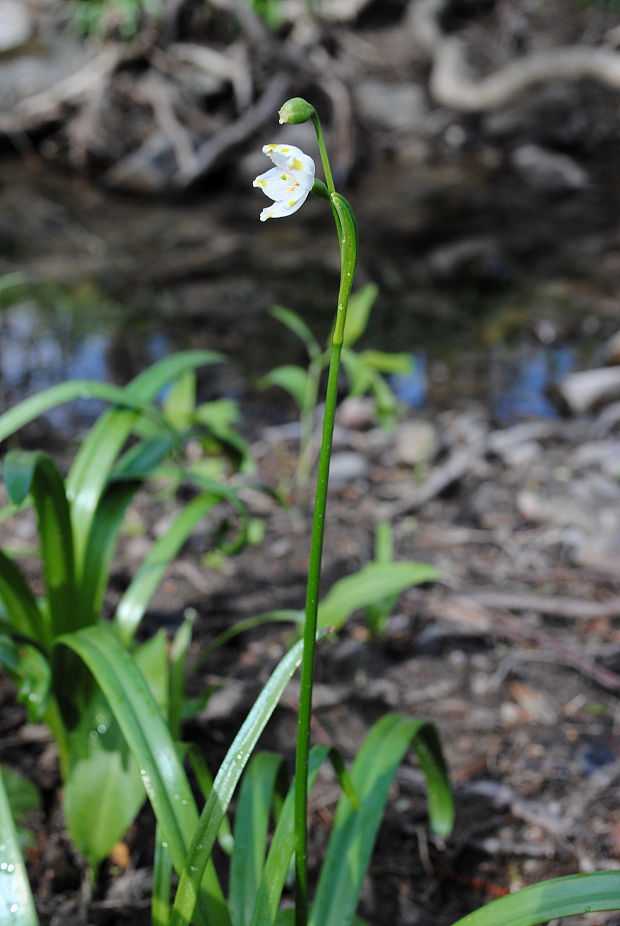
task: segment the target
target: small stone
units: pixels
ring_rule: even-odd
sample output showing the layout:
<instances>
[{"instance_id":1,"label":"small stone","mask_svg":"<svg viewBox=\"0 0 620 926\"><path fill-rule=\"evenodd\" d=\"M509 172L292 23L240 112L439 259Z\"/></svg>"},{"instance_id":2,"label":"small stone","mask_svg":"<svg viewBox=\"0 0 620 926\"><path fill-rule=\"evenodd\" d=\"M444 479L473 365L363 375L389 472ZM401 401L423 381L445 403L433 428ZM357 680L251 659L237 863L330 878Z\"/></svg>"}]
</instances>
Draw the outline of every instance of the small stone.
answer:
<instances>
[{"instance_id":1,"label":"small stone","mask_svg":"<svg viewBox=\"0 0 620 926\"><path fill-rule=\"evenodd\" d=\"M620 364L620 331L618 331L607 341L604 347L604 356L608 364Z\"/></svg>"},{"instance_id":2,"label":"small stone","mask_svg":"<svg viewBox=\"0 0 620 926\"><path fill-rule=\"evenodd\" d=\"M610 402L620 399L620 367L607 367L572 373L557 386L557 392L561 400L572 414L583 414Z\"/></svg>"},{"instance_id":3,"label":"small stone","mask_svg":"<svg viewBox=\"0 0 620 926\"><path fill-rule=\"evenodd\" d=\"M512 165L524 181L531 187L541 192L555 194L582 191L590 184L589 174L569 156L531 144L525 144L518 147L512 152L511 159Z\"/></svg>"},{"instance_id":4,"label":"small stone","mask_svg":"<svg viewBox=\"0 0 620 926\"><path fill-rule=\"evenodd\" d=\"M436 428L430 422L420 419L415 419L404 422L398 426L395 442L395 456L397 463L410 466L431 462L438 450L438 438Z\"/></svg>"},{"instance_id":5,"label":"small stone","mask_svg":"<svg viewBox=\"0 0 620 926\"><path fill-rule=\"evenodd\" d=\"M330 468L330 483L334 485L342 485L358 479L367 479L369 472L369 465L367 461L361 454L354 452L341 452L333 455Z\"/></svg>"},{"instance_id":6,"label":"small stone","mask_svg":"<svg viewBox=\"0 0 620 926\"><path fill-rule=\"evenodd\" d=\"M22 0L0 0L0 53L16 49L25 44L31 36L33 31L33 25L27 10L24 5Z\"/></svg>"},{"instance_id":7,"label":"small stone","mask_svg":"<svg viewBox=\"0 0 620 926\"><path fill-rule=\"evenodd\" d=\"M367 397L358 397L352 396L345 399L339 406L337 414L337 423L343 427L354 430L365 430L371 428L376 423L375 404L374 399Z\"/></svg>"}]
</instances>

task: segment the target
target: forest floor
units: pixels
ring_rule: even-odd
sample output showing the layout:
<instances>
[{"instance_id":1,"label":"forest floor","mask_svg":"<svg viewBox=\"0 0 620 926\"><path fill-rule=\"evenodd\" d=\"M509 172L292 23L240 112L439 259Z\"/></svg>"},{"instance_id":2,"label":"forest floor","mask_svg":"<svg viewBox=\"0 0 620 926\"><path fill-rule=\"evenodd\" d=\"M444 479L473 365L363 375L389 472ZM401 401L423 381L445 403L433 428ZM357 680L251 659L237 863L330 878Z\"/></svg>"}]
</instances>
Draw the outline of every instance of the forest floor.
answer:
<instances>
[{"instance_id":1,"label":"forest floor","mask_svg":"<svg viewBox=\"0 0 620 926\"><path fill-rule=\"evenodd\" d=\"M618 695L620 691L620 522L619 443L604 416L527 422L497 431L480 408L403 421L391 436L371 424L366 409L344 404L337 433L326 540L324 588L372 559L376 524L388 519L393 526L396 558L434 564L444 573L442 581L410 589L401 597L382 636L372 639L361 613L319 648L313 734L315 741L335 743L347 758L353 757L373 721L392 710L429 719L438 726L455 790L457 822L450 840L436 840L428 831L421 775L412 756L399 771L378 840L360 911L375 926L445 926L483 902L546 877L620 866ZM3 760L20 769L42 788L45 798L29 860L43 925L146 923L153 833L146 810L104 868L100 885L91 893L82 862L70 847L62 827L55 748L44 728L27 724L9 685L3 680L0 741ZM193 660L214 635L239 620L271 609L303 606L310 507L298 496L284 509L262 494L248 493L252 513L266 520L266 541L211 569L201 561L209 545L209 528L197 531L170 570L145 619L145 631L177 626L190 607L196 612ZM190 681L194 694L210 684L217 689L203 713L186 725L186 737L199 743L214 768L271 670L292 640L292 631L281 624L246 632L215 653ZM174 503L142 495L130 513L132 526L111 581L110 607L136 569L151 539L164 529ZM293 483L297 449L289 427L268 428L253 447L261 481L274 487ZM320 862L338 796L337 782L325 771L311 796L311 834L314 871ZM292 758L297 692L291 683L260 744ZM571 920L581 926L620 923L618 913ZM33 521L21 514L17 536L26 546L32 537ZM422 444L432 433L427 463L410 464Z\"/></svg>"}]
</instances>

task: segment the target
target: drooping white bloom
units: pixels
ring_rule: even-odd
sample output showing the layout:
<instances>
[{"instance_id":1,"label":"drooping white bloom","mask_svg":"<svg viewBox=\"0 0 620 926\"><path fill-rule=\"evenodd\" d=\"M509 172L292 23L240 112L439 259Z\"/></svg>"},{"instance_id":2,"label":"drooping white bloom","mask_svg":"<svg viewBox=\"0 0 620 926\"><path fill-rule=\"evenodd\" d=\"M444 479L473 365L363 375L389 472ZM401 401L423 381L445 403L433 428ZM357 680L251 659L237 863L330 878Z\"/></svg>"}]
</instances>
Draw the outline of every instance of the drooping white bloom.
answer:
<instances>
[{"instance_id":1,"label":"drooping white bloom","mask_svg":"<svg viewBox=\"0 0 620 926\"><path fill-rule=\"evenodd\" d=\"M315 166L313 159L295 146L270 144L263 147L263 152L271 158L275 166L255 179L252 185L263 190L266 195L275 202L261 211L260 220L287 216L298 210L305 201L314 184Z\"/></svg>"}]
</instances>

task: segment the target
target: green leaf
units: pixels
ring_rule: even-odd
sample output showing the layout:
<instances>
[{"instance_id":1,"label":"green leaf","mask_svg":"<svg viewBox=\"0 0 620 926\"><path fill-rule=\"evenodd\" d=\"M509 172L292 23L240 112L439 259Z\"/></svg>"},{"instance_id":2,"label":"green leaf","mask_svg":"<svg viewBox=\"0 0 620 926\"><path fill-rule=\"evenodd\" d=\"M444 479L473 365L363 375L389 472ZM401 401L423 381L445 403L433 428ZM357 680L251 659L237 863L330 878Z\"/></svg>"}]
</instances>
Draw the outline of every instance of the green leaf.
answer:
<instances>
[{"instance_id":1,"label":"green leaf","mask_svg":"<svg viewBox=\"0 0 620 926\"><path fill-rule=\"evenodd\" d=\"M347 313L347 317L344 332L344 347L350 347L360 338L366 329L371 310L378 293L378 287L374 284L368 284L350 297Z\"/></svg>"},{"instance_id":2,"label":"green leaf","mask_svg":"<svg viewBox=\"0 0 620 926\"><path fill-rule=\"evenodd\" d=\"M170 389L163 403L163 413L177 431L182 431L190 426L196 403L196 375L194 371L189 371L179 377Z\"/></svg>"},{"instance_id":3,"label":"green leaf","mask_svg":"<svg viewBox=\"0 0 620 926\"><path fill-rule=\"evenodd\" d=\"M156 435L137 444L124 454L111 474L112 479L143 481L150 475L166 456L178 447L178 435L168 433L163 435Z\"/></svg>"},{"instance_id":4,"label":"green leaf","mask_svg":"<svg viewBox=\"0 0 620 926\"><path fill-rule=\"evenodd\" d=\"M33 782L9 766L0 765L9 804L15 825L20 846L22 850L34 844L34 839L31 825L31 815L41 809L41 795L39 790ZM0 923L2 919L0 914Z\"/></svg>"},{"instance_id":5,"label":"green leaf","mask_svg":"<svg viewBox=\"0 0 620 926\"><path fill-rule=\"evenodd\" d=\"M301 661L304 642L300 641L280 661L262 690L235 738L215 778L212 790L202 812L199 824L194 834L173 906L171 926L188 926L196 903L197 889L210 856L224 815L231 801L235 788L257 742L290 679Z\"/></svg>"},{"instance_id":6,"label":"green leaf","mask_svg":"<svg viewBox=\"0 0 620 926\"><path fill-rule=\"evenodd\" d=\"M413 747L426 779L430 821L434 830L442 835L449 835L453 824L453 804L445 764L435 729L429 722L392 713L383 717L373 726L356 757L351 772L351 777L362 808L357 810L345 793L339 801L332 832L322 866L310 918L310 926L340 926L352 922L391 784L409 746Z\"/></svg>"},{"instance_id":7,"label":"green leaf","mask_svg":"<svg viewBox=\"0 0 620 926\"><path fill-rule=\"evenodd\" d=\"M212 653L238 635L246 631L265 624L278 622L302 624L304 619L304 610L284 609L277 611L269 612L239 621L226 629L203 646L198 657L198 665L202 665Z\"/></svg>"},{"instance_id":8,"label":"green leaf","mask_svg":"<svg viewBox=\"0 0 620 926\"><path fill-rule=\"evenodd\" d=\"M17 700L27 708L29 721L33 723L40 722L43 718L49 704L51 675L50 666L47 658L39 648L20 638L0 633L0 666L4 666L17 688ZM4 623L0 621L0 629L4 628Z\"/></svg>"},{"instance_id":9,"label":"green leaf","mask_svg":"<svg viewBox=\"0 0 620 926\"><path fill-rule=\"evenodd\" d=\"M314 335L310 329L299 315L291 310L281 306L274 306L270 311L273 316L292 331L305 345L311 360L317 359L321 355L322 350Z\"/></svg>"},{"instance_id":10,"label":"green leaf","mask_svg":"<svg viewBox=\"0 0 620 926\"><path fill-rule=\"evenodd\" d=\"M412 562L381 563L375 562L367 565L357 572L336 582L320 603L318 621L321 628L339 628L355 610L372 604L391 595L397 594L414 585L440 579L443 574L433 566Z\"/></svg>"},{"instance_id":11,"label":"green leaf","mask_svg":"<svg viewBox=\"0 0 620 926\"><path fill-rule=\"evenodd\" d=\"M277 386L283 389L289 393L299 408L303 409L305 405L305 399L308 389L309 379L307 371L298 366L292 365L284 365L271 371L261 378L260 384L263 389L272 386Z\"/></svg>"},{"instance_id":12,"label":"green leaf","mask_svg":"<svg viewBox=\"0 0 620 926\"><path fill-rule=\"evenodd\" d=\"M345 348L343 348L342 355L342 362L346 371L349 382L349 394L353 396L361 396L370 391L377 376L378 375L376 371L363 362L359 354Z\"/></svg>"},{"instance_id":13,"label":"green leaf","mask_svg":"<svg viewBox=\"0 0 620 926\"><path fill-rule=\"evenodd\" d=\"M382 633L393 610L398 600L398 594L392 594L365 607L368 624L372 634ZM393 563L393 540L391 527L388 522L380 522L377 526L375 536L375 562L382 563Z\"/></svg>"},{"instance_id":14,"label":"green leaf","mask_svg":"<svg viewBox=\"0 0 620 926\"><path fill-rule=\"evenodd\" d=\"M3 770L0 770L0 832L2 836L2 860L6 866L0 875L0 923L5 924L15 924L15 926L39 926L34 904L20 847L18 836L11 813L11 809L4 782Z\"/></svg>"},{"instance_id":15,"label":"green leaf","mask_svg":"<svg viewBox=\"0 0 620 926\"><path fill-rule=\"evenodd\" d=\"M54 636L76 629L84 624L84 616L79 612L75 584L74 549L70 514L63 479L52 459L47 454L40 452L11 451L6 455L3 466L4 479L10 499L19 505L28 494L32 494L37 516L38 528L52 632Z\"/></svg>"},{"instance_id":16,"label":"green leaf","mask_svg":"<svg viewBox=\"0 0 620 926\"><path fill-rule=\"evenodd\" d=\"M204 800L206 800L211 792L213 785L213 778L204 756L194 744L190 744L187 749L187 755L192 769ZM223 851L229 855L232 853L234 842L228 817L224 815L220 828L218 839L219 844Z\"/></svg>"},{"instance_id":17,"label":"green leaf","mask_svg":"<svg viewBox=\"0 0 620 926\"><path fill-rule=\"evenodd\" d=\"M79 704L79 721L69 732L69 756L70 766L64 789L64 808L67 825L72 840L95 871L117 841L121 839L135 818L145 799L144 787L138 769L107 700L99 689L95 689L85 704ZM160 708L164 712L167 707L167 640L163 630L134 651L133 657Z\"/></svg>"},{"instance_id":18,"label":"green leaf","mask_svg":"<svg viewBox=\"0 0 620 926\"><path fill-rule=\"evenodd\" d=\"M142 483L135 481L115 481L108 485L99 501L86 543L82 566L82 570L78 585L79 607L83 615L85 625L96 622L100 616L109 575L121 528L127 508Z\"/></svg>"},{"instance_id":19,"label":"green leaf","mask_svg":"<svg viewBox=\"0 0 620 926\"><path fill-rule=\"evenodd\" d=\"M458 920L453 926L535 926L560 918L597 912L620 910L620 871L604 871L561 877L530 886L494 901Z\"/></svg>"},{"instance_id":20,"label":"green leaf","mask_svg":"<svg viewBox=\"0 0 620 926\"><path fill-rule=\"evenodd\" d=\"M168 682L168 719L171 732L175 740L179 740L181 736L181 726L184 715L185 695L186 662L193 633L195 613L189 618L185 619L175 633L170 650L170 662Z\"/></svg>"},{"instance_id":21,"label":"green leaf","mask_svg":"<svg viewBox=\"0 0 620 926\"><path fill-rule=\"evenodd\" d=\"M133 580L123 595L118 605L115 616L115 622L124 641L129 642L135 633L150 600L170 563L178 553L192 531L202 518L220 501L215 495L205 494L193 500L180 512L167 530L152 547Z\"/></svg>"},{"instance_id":22,"label":"green leaf","mask_svg":"<svg viewBox=\"0 0 620 926\"><path fill-rule=\"evenodd\" d=\"M135 760L177 874L184 870L191 838L196 829L198 816L193 796L169 729L143 676L109 624L100 623L64 637L57 643L76 652L89 668L108 701ZM204 905L209 926L231 926L229 914L213 865L209 861L200 893L200 903Z\"/></svg>"},{"instance_id":23,"label":"green leaf","mask_svg":"<svg viewBox=\"0 0 620 926\"><path fill-rule=\"evenodd\" d=\"M0 416L0 441L4 440L22 427L44 414L51 409L75 400L97 399L112 403L123 404L127 399L124 389L111 384L87 380L72 380L49 388L26 399Z\"/></svg>"},{"instance_id":24,"label":"green leaf","mask_svg":"<svg viewBox=\"0 0 620 926\"><path fill-rule=\"evenodd\" d=\"M249 924L263 867L266 849L272 796L278 774L283 762L283 757L270 753L259 753L252 760L243 778L235 815L234 848L231 864L229 903L234 926L245 926Z\"/></svg>"},{"instance_id":25,"label":"green leaf","mask_svg":"<svg viewBox=\"0 0 620 926\"><path fill-rule=\"evenodd\" d=\"M379 372L386 374L398 374L405 375L411 373L413 366L413 361L410 353L401 353L383 352L375 350L365 350L359 356L363 363Z\"/></svg>"},{"instance_id":26,"label":"green leaf","mask_svg":"<svg viewBox=\"0 0 620 926\"><path fill-rule=\"evenodd\" d=\"M72 502L72 516L78 565L81 563L93 517L101 495L117 458L138 420L149 408L152 402L168 384L185 373L202 365L224 361L222 354L211 351L188 351L174 354L154 364L136 378L122 390L118 406L105 412L98 420L83 443L67 478L67 494Z\"/></svg>"},{"instance_id":27,"label":"green leaf","mask_svg":"<svg viewBox=\"0 0 620 926\"><path fill-rule=\"evenodd\" d=\"M273 836L257 893L250 926L273 926L281 921L282 911L278 912L278 907L295 848L294 805L295 785L293 780L290 786ZM316 746L309 751L308 790L310 792L322 763L329 757L341 785L357 807L359 802L348 773L345 772L343 762L339 752L332 747Z\"/></svg>"},{"instance_id":28,"label":"green leaf","mask_svg":"<svg viewBox=\"0 0 620 926\"><path fill-rule=\"evenodd\" d=\"M172 880L173 868L168 850L162 837L159 824L156 828L154 859L153 864L152 895L151 902L151 926L168 926L170 917Z\"/></svg>"},{"instance_id":29,"label":"green leaf","mask_svg":"<svg viewBox=\"0 0 620 926\"><path fill-rule=\"evenodd\" d=\"M238 404L230 398L223 398L199 405L194 414L194 420L207 429L211 436L211 442L216 442L216 449L221 449L231 459L235 466L245 473L252 473L255 469L254 461L249 451L248 444L233 427L240 417Z\"/></svg>"},{"instance_id":30,"label":"green leaf","mask_svg":"<svg viewBox=\"0 0 620 926\"><path fill-rule=\"evenodd\" d=\"M52 640L52 636L47 617L41 610L20 568L0 549L0 600L3 604L9 621L14 631L38 643L44 650L48 651Z\"/></svg>"}]
</instances>

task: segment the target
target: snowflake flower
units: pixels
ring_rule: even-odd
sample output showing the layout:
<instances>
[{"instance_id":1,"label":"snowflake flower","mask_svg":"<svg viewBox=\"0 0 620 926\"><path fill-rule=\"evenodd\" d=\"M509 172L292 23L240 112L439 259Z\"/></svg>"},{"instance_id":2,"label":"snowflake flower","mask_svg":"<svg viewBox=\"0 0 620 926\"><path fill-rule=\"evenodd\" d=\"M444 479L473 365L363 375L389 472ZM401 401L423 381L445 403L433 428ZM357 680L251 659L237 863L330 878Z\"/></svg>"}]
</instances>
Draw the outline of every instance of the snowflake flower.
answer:
<instances>
[{"instance_id":1,"label":"snowflake flower","mask_svg":"<svg viewBox=\"0 0 620 926\"><path fill-rule=\"evenodd\" d=\"M259 188L275 202L261 211L260 220L288 216L298 210L305 201L314 184L315 166L313 159L294 146L270 144L263 147L263 152L271 158L275 166L257 177L252 185Z\"/></svg>"}]
</instances>

